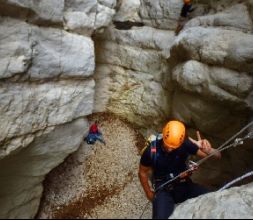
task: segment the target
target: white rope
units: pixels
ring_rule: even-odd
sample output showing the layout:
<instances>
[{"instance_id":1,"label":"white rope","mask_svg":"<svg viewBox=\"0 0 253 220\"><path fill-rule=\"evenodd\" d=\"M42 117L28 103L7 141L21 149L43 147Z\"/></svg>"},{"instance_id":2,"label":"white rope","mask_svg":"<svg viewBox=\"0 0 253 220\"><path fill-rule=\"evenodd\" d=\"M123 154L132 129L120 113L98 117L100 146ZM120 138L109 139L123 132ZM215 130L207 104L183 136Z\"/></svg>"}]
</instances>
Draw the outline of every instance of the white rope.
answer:
<instances>
[{"instance_id":1,"label":"white rope","mask_svg":"<svg viewBox=\"0 0 253 220\"><path fill-rule=\"evenodd\" d=\"M233 146L236 147L238 145L242 145L244 140L252 138L253 132L251 132L246 136L243 138L236 138L246 130L252 126L253 126L253 122L252 120L249 124L244 127L237 133L228 140L217 149L211 154L206 157L202 159L197 162L199 165L206 161L207 160L211 157L215 155L217 152L221 152ZM234 141L235 142L227 146L227 144L231 142L233 139Z\"/></svg>"},{"instance_id":2,"label":"white rope","mask_svg":"<svg viewBox=\"0 0 253 220\"><path fill-rule=\"evenodd\" d=\"M253 171L251 172L250 172L234 180L227 184L219 190L217 191L219 192L224 190L230 187L236 183L242 181L242 180L251 176L253 176Z\"/></svg>"}]
</instances>

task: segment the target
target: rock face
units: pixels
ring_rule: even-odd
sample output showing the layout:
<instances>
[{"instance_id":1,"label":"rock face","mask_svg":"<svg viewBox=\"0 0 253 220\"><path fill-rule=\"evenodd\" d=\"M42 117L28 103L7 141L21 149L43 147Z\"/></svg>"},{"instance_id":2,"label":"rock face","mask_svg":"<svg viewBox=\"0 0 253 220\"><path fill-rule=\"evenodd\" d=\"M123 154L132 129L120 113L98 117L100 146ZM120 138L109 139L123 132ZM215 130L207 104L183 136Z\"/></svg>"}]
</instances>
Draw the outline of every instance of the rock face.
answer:
<instances>
[{"instance_id":1,"label":"rock face","mask_svg":"<svg viewBox=\"0 0 253 220\"><path fill-rule=\"evenodd\" d=\"M17 149L6 149L12 152L0 161L1 169L0 168L1 190L0 206L1 206L0 216L12 219L17 218L33 218L37 212L43 188L41 183L44 179L44 176L53 168L63 161L65 157L79 147L84 133L84 128L87 128L87 122L83 119L79 119L68 124L60 125L46 129L41 134L33 135L27 135L25 140L12 140L12 147ZM18 143L20 146L13 146Z\"/></svg>"},{"instance_id":2,"label":"rock face","mask_svg":"<svg viewBox=\"0 0 253 220\"><path fill-rule=\"evenodd\" d=\"M143 126L152 125L154 121L157 127L169 114L170 109L167 89L165 88L164 75L168 70L168 66L166 59L169 55L169 48L174 38L174 36L167 31L158 31L150 27L145 27L140 29L127 31L110 28L97 40L96 50L97 64L95 77L96 83L95 111L100 111L109 110L122 116L127 116L128 120ZM143 32L148 33L143 38ZM120 45L116 42L121 42Z\"/></svg>"},{"instance_id":3,"label":"rock face","mask_svg":"<svg viewBox=\"0 0 253 220\"><path fill-rule=\"evenodd\" d=\"M198 129L207 136L213 137L218 144L235 133L253 117L253 24L253 0L221 0L215 1L201 0L196 3L197 8L191 15L191 19L177 37L174 33L182 5L182 1L174 0L85 0L0 0L0 166L0 218L33 218L37 210L42 190L41 184L46 174L64 160L68 154L77 150L88 127L86 117L94 112L110 111L119 115L144 129L159 130L169 118L176 118L182 120L190 127ZM230 165L236 174L252 166L252 149L247 148L223 155L229 160L220 164L205 178L211 181L217 179L225 170L227 175ZM231 159L236 161L237 165L232 165ZM209 164L206 168L214 167Z\"/></svg>"},{"instance_id":4,"label":"rock face","mask_svg":"<svg viewBox=\"0 0 253 220\"><path fill-rule=\"evenodd\" d=\"M0 0L0 16L0 130L0 218L33 218L37 212L43 190L42 185L45 175L62 162L71 153L78 149L88 128L86 117L93 112L94 104L95 83L92 77L95 69L95 61L94 44L90 37L93 32L109 24L114 13L115 1L98 2L93 0L89 1L69 0L46 0L40 1L34 0Z\"/></svg>"},{"instance_id":5,"label":"rock face","mask_svg":"<svg viewBox=\"0 0 253 220\"><path fill-rule=\"evenodd\" d=\"M192 19L186 24L184 30L176 37L174 33L182 5L181 1L165 1L135 0L131 6L125 1L121 1L113 21L121 21L120 30L117 25L111 26L102 34L97 34L95 39L96 49L96 71L95 78L96 82L95 111L111 111L124 117L142 127L160 129L168 118L178 118L190 126L199 128L204 133L220 138L228 137L248 122L253 110L252 44L252 32L253 24L250 12L252 5L250 1L233 1L229 3L224 1L211 2L207 1L198 1L197 8L191 15ZM139 10L138 17L134 12Z\"/></svg>"},{"instance_id":6,"label":"rock face","mask_svg":"<svg viewBox=\"0 0 253 220\"><path fill-rule=\"evenodd\" d=\"M222 192L212 193L199 197L200 198L190 200L177 207L170 219L250 219L253 214L252 206L253 204L253 183L239 188L238 187L228 190Z\"/></svg>"}]
</instances>

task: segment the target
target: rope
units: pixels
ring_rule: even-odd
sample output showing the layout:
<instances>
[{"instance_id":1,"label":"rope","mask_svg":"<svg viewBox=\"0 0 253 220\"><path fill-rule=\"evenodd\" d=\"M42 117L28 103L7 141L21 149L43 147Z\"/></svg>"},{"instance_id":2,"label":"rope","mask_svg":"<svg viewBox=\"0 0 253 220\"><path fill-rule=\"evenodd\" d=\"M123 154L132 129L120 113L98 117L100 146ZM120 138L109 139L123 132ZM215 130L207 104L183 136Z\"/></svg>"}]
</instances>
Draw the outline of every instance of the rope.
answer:
<instances>
[{"instance_id":1,"label":"rope","mask_svg":"<svg viewBox=\"0 0 253 220\"><path fill-rule=\"evenodd\" d=\"M145 212L150 202L151 201L148 201L144 208L142 213L139 219L142 219L143 215Z\"/></svg>"},{"instance_id":2,"label":"rope","mask_svg":"<svg viewBox=\"0 0 253 220\"><path fill-rule=\"evenodd\" d=\"M242 139L238 139L237 137L250 127L253 126L253 121L251 122L243 128L237 133L228 140L217 149L211 154L207 156L208 157L202 159L197 162L199 165L206 161L208 159L213 156L218 152L221 152L231 147L236 143L240 141L240 140L243 141L246 139L249 139L253 137L253 132L251 132ZM236 139L234 143L228 146L225 146L233 140Z\"/></svg>"},{"instance_id":3,"label":"rope","mask_svg":"<svg viewBox=\"0 0 253 220\"><path fill-rule=\"evenodd\" d=\"M236 183L241 181L245 179L246 178L251 177L249 176L253 176L253 171L251 172L250 172L244 175L243 176L236 179L227 184L219 190L217 191L220 192L230 187Z\"/></svg>"},{"instance_id":4,"label":"rope","mask_svg":"<svg viewBox=\"0 0 253 220\"><path fill-rule=\"evenodd\" d=\"M216 154L217 152L221 152L232 147L235 147L239 145L243 145L244 141L244 140L253 138L253 132L249 132L244 138L236 138L240 135L246 130L250 127L253 126L253 121L252 121L233 136L228 140L224 143L212 153L211 154L195 163L193 163L197 166L199 166L207 160ZM170 180L166 182L160 186L155 190L155 194L165 186L173 182L179 178L183 173L192 172L194 171L194 167L192 167L187 170L181 173L177 176ZM140 216L140 220L141 219L149 203L149 201L144 208L142 215ZM231 142L233 139L234 141L232 144L226 145ZM224 188L223 186L222 190ZM253 176L253 171L252 174Z\"/></svg>"}]
</instances>

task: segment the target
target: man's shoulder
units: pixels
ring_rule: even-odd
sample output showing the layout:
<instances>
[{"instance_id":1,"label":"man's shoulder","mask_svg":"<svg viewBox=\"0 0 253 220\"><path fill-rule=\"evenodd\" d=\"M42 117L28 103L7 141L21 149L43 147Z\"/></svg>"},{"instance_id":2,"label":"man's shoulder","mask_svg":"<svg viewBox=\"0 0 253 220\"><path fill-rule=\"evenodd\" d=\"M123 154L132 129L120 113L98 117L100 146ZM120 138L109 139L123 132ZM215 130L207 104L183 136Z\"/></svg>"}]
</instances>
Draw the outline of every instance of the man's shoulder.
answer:
<instances>
[{"instance_id":1,"label":"man's shoulder","mask_svg":"<svg viewBox=\"0 0 253 220\"><path fill-rule=\"evenodd\" d=\"M159 147L161 145L162 141L162 134L156 134L158 135L153 134L149 136L148 135L148 139L147 137L145 145L141 152L141 154L142 156L145 152L146 154L151 152L151 148L154 147Z\"/></svg>"}]
</instances>

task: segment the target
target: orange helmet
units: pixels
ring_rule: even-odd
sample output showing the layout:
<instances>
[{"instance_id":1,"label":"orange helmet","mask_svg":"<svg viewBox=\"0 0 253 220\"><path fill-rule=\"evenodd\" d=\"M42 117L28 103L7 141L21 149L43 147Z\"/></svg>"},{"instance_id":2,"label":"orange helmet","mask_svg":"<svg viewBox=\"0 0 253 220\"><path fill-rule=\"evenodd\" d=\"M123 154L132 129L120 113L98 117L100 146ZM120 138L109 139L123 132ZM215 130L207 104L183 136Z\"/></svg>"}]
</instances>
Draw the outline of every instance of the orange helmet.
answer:
<instances>
[{"instance_id":1,"label":"orange helmet","mask_svg":"<svg viewBox=\"0 0 253 220\"><path fill-rule=\"evenodd\" d=\"M192 1L190 0L184 0L185 5L186 4L188 4Z\"/></svg>"},{"instance_id":2,"label":"orange helmet","mask_svg":"<svg viewBox=\"0 0 253 220\"><path fill-rule=\"evenodd\" d=\"M181 146L181 145L184 141L185 137L185 130L186 132L185 126L184 124L178 121L171 121L167 123L163 130L163 141L166 147L176 149Z\"/></svg>"}]
</instances>

